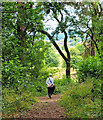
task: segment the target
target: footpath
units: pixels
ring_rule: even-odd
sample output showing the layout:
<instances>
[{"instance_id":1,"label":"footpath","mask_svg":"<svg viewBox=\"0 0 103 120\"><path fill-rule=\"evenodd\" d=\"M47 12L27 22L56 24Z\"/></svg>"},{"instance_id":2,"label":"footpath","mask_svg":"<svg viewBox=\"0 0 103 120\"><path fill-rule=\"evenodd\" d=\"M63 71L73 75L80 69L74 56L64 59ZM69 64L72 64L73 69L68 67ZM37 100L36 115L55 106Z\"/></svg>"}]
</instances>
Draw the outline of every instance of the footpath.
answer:
<instances>
[{"instance_id":1,"label":"footpath","mask_svg":"<svg viewBox=\"0 0 103 120\"><path fill-rule=\"evenodd\" d=\"M29 110L25 116L22 116L22 118L31 118L31 119L33 118L35 120L40 120L38 119L44 120L42 119L47 120L45 119L49 120L50 119L55 120L59 119L58 120L62 119L63 120L66 118L65 113L65 111L60 105L57 101L60 99L61 95L52 95L52 96L51 100L49 97L48 99L48 96L37 97L38 101L35 105L32 106L34 106L32 110L31 108L30 112Z\"/></svg>"}]
</instances>

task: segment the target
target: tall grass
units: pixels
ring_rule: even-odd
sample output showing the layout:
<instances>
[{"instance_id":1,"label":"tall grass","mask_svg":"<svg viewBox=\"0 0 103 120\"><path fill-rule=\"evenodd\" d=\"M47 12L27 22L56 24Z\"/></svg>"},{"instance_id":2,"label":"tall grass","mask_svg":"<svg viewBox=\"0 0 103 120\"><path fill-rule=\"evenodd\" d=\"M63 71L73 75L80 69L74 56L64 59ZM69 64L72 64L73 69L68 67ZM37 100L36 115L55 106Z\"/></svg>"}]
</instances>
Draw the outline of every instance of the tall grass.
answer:
<instances>
[{"instance_id":1,"label":"tall grass","mask_svg":"<svg viewBox=\"0 0 103 120\"><path fill-rule=\"evenodd\" d=\"M95 97L93 91L92 93L93 88L94 90L93 79L90 79L86 81L81 83L80 85L80 83L72 85L71 84L68 86L68 90L66 91L62 97L59 102L60 102L60 103L66 110L66 115L70 118L96 118L101 117L101 96L100 94L96 94Z\"/></svg>"},{"instance_id":2,"label":"tall grass","mask_svg":"<svg viewBox=\"0 0 103 120\"><path fill-rule=\"evenodd\" d=\"M16 118L21 116L22 114L23 116L24 111L27 111L33 107L32 104L33 106L36 102L37 101L33 94L33 93L25 91L26 92L22 92L21 94L14 93L16 92L13 90L12 90L5 88L3 91L3 95L2 100L3 104L2 102L2 118Z\"/></svg>"}]
</instances>

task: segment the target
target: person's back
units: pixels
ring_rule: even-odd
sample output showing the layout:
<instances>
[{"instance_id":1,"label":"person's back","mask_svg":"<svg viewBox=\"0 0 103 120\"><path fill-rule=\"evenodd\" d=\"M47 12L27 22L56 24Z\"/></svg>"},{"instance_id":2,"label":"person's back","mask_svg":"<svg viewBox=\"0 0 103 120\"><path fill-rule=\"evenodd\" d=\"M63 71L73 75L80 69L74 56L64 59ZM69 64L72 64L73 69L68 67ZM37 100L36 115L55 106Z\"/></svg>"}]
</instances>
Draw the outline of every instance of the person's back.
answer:
<instances>
[{"instance_id":1,"label":"person's back","mask_svg":"<svg viewBox=\"0 0 103 120\"><path fill-rule=\"evenodd\" d=\"M54 85L53 83L54 81L52 77L50 75L49 79L48 77L46 83L48 88L49 86L50 88L50 84L51 86ZM53 85L51 85L51 84L52 84Z\"/></svg>"}]
</instances>

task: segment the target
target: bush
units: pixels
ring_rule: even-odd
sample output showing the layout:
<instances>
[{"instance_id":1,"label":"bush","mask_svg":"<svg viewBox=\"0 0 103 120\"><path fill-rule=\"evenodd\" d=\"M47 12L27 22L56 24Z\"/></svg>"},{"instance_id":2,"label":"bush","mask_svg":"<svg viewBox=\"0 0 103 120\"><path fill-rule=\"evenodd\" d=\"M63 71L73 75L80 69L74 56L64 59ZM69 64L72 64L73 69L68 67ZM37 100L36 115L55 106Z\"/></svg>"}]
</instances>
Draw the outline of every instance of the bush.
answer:
<instances>
[{"instance_id":1,"label":"bush","mask_svg":"<svg viewBox=\"0 0 103 120\"><path fill-rule=\"evenodd\" d=\"M17 55L14 59L15 60L9 60L8 63L5 59L5 62L2 63L2 67L3 67L2 71L2 75L3 87L10 87L14 88L15 86L15 88L19 86L23 81L23 77L24 75L23 70L26 68L21 65L23 64L21 64L19 59Z\"/></svg>"},{"instance_id":2,"label":"bush","mask_svg":"<svg viewBox=\"0 0 103 120\"><path fill-rule=\"evenodd\" d=\"M88 76L98 78L100 76L101 76L102 71L101 70L101 63L100 59L96 57L91 57L91 56L83 60L79 63L77 65L77 71L78 79L80 83L85 81Z\"/></svg>"}]
</instances>

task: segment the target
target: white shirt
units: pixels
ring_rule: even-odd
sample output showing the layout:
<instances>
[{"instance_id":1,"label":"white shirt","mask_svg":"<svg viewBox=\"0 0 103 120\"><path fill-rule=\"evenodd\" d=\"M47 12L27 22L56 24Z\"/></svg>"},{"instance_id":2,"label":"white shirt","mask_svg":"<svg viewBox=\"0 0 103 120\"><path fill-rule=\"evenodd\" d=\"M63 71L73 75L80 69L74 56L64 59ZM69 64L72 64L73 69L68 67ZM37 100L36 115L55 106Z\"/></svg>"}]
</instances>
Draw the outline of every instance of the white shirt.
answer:
<instances>
[{"instance_id":1,"label":"white shirt","mask_svg":"<svg viewBox=\"0 0 103 120\"><path fill-rule=\"evenodd\" d=\"M53 83L54 81L52 77L48 77L50 78L47 78L46 84L50 84L48 85L52 84L55 85Z\"/></svg>"}]
</instances>

